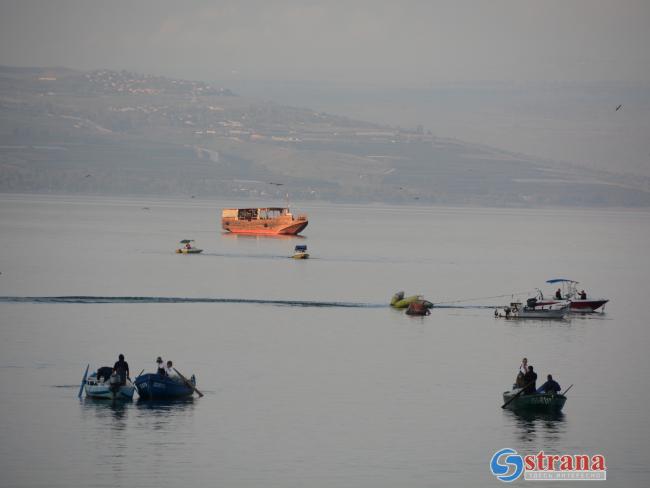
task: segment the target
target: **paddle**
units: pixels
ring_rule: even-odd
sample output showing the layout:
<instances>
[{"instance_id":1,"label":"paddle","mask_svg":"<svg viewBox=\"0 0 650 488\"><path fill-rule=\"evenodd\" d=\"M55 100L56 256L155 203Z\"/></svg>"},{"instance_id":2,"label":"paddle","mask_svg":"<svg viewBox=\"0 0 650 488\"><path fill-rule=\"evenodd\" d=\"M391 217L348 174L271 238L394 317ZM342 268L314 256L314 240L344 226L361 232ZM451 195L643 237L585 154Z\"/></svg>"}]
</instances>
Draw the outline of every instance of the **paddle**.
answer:
<instances>
[{"instance_id":1,"label":"paddle","mask_svg":"<svg viewBox=\"0 0 650 488\"><path fill-rule=\"evenodd\" d=\"M84 374L81 382L80 387L78 394L78 398L80 399L81 398L85 382L87 378L87 376L89 369L89 364L88 364Z\"/></svg>"},{"instance_id":2,"label":"paddle","mask_svg":"<svg viewBox=\"0 0 650 488\"><path fill-rule=\"evenodd\" d=\"M174 370L184 382L185 384L199 395L199 397L203 397L204 396L189 380L185 377L175 368L173 368Z\"/></svg>"},{"instance_id":3,"label":"paddle","mask_svg":"<svg viewBox=\"0 0 650 488\"><path fill-rule=\"evenodd\" d=\"M568 391L575 385L571 384L563 393L560 394L563 396L565 396Z\"/></svg>"},{"instance_id":4,"label":"paddle","mask_svg":"<svg viewBox=\"0 0 650 488\"><path fill-rule=\"evenodd\" d=\"M137 379L144 371L144 367L139 374L138 372L138 375L134 377L136 378L133 379ZM130 382L133 382L133 380L131 380L131 378L128 379L132 381Z\"/></svg>"},{"instance_id":5,"label":"paddle","mask_svg":"<svg viewBox=\"0 0 650 488\"><path fill-rule=\"evenodd\" d=\"M505 403L503 404L501 408L504 408L517 398L522 394L523 394L527 387L533 384L534 382L533 380L526 385L516 394L510 399Z\"/></svg>"}]
</instances>

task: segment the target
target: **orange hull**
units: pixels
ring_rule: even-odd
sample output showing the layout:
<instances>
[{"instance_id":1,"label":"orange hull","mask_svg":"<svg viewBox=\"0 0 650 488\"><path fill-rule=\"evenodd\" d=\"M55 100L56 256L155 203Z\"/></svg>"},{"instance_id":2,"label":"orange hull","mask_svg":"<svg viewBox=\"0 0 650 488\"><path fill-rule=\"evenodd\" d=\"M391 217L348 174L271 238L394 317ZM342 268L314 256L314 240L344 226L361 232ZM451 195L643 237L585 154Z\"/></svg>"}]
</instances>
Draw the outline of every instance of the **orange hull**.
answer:
<instances>
[{"instance_id":1,"label":"orange hull","mask_svg":"<svg viewBox=\"0 0 650 488\"><path fill-rule=\"evenodd\" d=\"M296 235L304 229L308 224L307 216L300 216L295 218L288 212L277 217L269 218L239 218L235 216L222 216L222 228L226 231L236 234L263 235Z\"/></svg>"}]
</instances>

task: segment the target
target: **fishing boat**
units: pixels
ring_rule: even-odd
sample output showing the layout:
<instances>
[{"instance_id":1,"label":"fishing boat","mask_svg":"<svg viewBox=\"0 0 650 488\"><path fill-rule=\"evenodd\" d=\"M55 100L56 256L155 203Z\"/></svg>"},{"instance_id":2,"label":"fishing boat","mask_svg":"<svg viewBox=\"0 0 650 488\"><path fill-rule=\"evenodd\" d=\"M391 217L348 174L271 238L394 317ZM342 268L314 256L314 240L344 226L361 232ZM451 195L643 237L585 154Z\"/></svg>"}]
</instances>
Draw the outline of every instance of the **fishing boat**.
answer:
<instances>
[{"instance_id":1,"label":"fishing boat","mask_svg":"<svg viewBox=\"0 0 650 488\"><path fill-rule=\"evenodd\" d=\"M293 259L308 259L310 255L307 251L307 246L305 245L296 245L294 250L294 254L292 256Z\"/></svg>"},{"instance_id":2,"label":"fishing boat","mask_svg":"<svg viewBox=\"0 0 650 488\"><path fill-rule=\"evenodd\" d=\"M131 381L127 378L125 385L120 385L120 381L119 376L113 373L113 368L105 366L100 368L84 379L84 390L87 397L94 398L116 400L130 400L133 398L135 387Z\"/></svg>"},{"instance_id":3,"label":"fishing boat","mask_svg":"<svg viewBox=\"0 0 650 488\"><path fill-rule=\"evenodd\" d=\"M609 302L609 299L588 297L584 291L578 292L577 286L579 282L573 280L562 278L556 278L545 281L547 284L558 285L561 298L545 298L540 290L538 290L538 303L541 305L549 305L557 303L564 300L570 301L570 311L581 313L592 313L599 310L604 311L605 304Z\"/></svg>"},{"instance_id":4,"label":"fishing boat","mask_svg":"<svg viewBox=\"0 0 650 488\"><path fill-rule=\"evenodd\" d=\"M179 254L198 254L202 252L204 250L193 247L192 247L191 243L196 241L188 239L183 240L179 242L184 246L177 248L175 252Z\"/></svg>"},{"instance_id":5,"label":"fishing boat","mask_svg":"<svg viewBox=\"0 0 650 488\"><path fill-rule=\"evenodd\" d=\"M503 393L504 408L516 411L522 410L529 411L533 411L543 413L549 413L560 412L564 406L567 399L564 394L552 392L528 394L526 395L522 394L522 388L515 388Z\"/></svg>"},{"instance_id":6,"label":"fishing boat","mask_svg":"<svg viewBox=\"0 0 650 488\"><path fill-rule=\"evenodd\" d=\"M237 234L264 235L296 235L302 231L308 224L308 220L306 215L293 216L288 207L268 207L266 208L231 208L222 210L222 227L225 231Z\"/></svg>"},{"instance_id":7,"label":"fishing boat","mask_svg":"<svg viewBox=\"0 0 650 488\"><path fill-rule=\"evenodd\" d=\"M400 291L395 293L391 299L390 304L391 307L399 309L404 309L408 308L411 303L419 301L428 309L433 307L433 303L425 299L420 295L405 296L405 291Z\"/></svg>"},{"instance_id":8,"label":"fishing boat","mask_svg":"<svg viewBox=\"0 0 650 488\"><path fill-rule=\"evenodd\" d=\"M496 309L494 313L495 317L510 319L564 319L570 310L570 301L560 301L550 304L544 304L540 305L536 298L529 298L525 306L520 302L511 302L509 306L504 307L501 309Z\"/></svg>"},{"instance_id":9,"label":"fishing boat","mask_svg":"<svg viewBox=\"0 0 650 488\"><path fill-rule=\"evenodd\" d=\"M176 378L172 378L155 373L147 373L136 378L134 382L140 398L147 400L170 400L190 397L196 389L196 380L193 374L189 381L183 377Z\"/></svg>"}]
</instances>

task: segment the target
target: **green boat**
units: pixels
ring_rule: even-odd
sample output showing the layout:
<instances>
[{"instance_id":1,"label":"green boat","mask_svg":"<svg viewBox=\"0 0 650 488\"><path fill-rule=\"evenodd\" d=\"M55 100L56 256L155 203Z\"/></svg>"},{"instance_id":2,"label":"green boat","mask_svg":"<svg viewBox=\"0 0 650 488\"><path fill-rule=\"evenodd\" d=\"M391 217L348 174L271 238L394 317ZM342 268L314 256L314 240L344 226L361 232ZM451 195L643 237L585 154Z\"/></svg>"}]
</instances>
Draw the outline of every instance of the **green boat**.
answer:
<instances>
[{"instance_id":1,"label":"green boat","mask_svg":"<svg viewBox=\"0 0 650 488\"><path fill-rule=\"evenodd\" d=\"M562 394L551 392L530 394L526 395L522 394L517 396L522 389L517 388L503 393L504 407L514 411L521 411L521 410L547 413L560 412L568 398ZM516 396L514 400L511 399Z\"/></svg>"}]
</instances>

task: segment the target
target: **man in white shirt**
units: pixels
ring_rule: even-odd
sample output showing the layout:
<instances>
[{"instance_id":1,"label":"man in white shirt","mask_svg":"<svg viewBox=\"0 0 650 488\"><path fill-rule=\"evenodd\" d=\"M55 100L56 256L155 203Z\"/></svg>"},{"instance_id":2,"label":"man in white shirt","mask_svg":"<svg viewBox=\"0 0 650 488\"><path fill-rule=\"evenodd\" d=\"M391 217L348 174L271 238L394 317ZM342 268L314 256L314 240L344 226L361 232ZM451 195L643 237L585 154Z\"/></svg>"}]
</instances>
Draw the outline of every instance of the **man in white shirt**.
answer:
<instances>
[{"instance_id":1,"label":"man in white shirt","mask_svg":"<svg viewBox=\"0 0 650 488\"><path fill-rule=\"evenodd\" d=\"M165 370L166 374L169 378L174 378L177 376L173 368L173 364L172 361L168 360L166 364Z\"/></svg>"}]
</instances>

